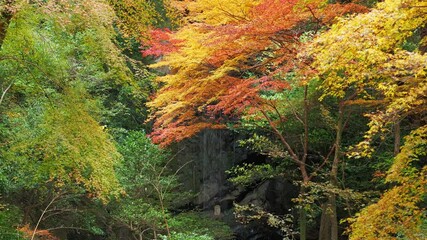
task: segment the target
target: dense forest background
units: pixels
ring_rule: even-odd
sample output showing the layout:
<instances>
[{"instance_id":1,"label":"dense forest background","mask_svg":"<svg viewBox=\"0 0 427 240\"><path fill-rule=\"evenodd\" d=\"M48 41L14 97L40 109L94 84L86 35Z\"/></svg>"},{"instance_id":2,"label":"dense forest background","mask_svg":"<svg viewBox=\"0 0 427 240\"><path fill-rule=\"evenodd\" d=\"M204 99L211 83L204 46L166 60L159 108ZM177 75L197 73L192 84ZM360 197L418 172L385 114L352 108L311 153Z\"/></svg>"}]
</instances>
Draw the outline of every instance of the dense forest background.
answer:
<instances>
[{"instance_id":1,"label":"dense forest background","mask_svg":"<svg viewBox=\"0 0 427 240\"><path fill-rule=\"evenodd\" d=\"M427 2L423 0L328 0L0 0L0 239L74 240L163 239L185 240L232 239L316 239L323 240L356 239L427 239Z\"/></svg>"}]
</instances>

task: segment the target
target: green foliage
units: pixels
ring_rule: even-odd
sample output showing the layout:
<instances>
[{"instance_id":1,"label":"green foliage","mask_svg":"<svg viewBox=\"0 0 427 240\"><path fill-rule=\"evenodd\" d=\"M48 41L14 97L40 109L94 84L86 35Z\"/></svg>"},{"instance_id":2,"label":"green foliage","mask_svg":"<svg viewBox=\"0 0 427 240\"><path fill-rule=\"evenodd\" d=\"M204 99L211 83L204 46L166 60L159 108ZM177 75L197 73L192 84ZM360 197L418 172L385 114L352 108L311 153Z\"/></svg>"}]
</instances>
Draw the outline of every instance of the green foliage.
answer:
<instances>
[{"instance_id":1,"label":"green foliage","mask_svg":"<svg viewBox=\"0 0 427 240\"><path fill-rule=\"evenodd\" d=\"M288 161L281 159L276 159L270 163L263 164L243 163L242 165L236 166L225 172L229 175L229 181L235 184L245 186L249 186L255 183L269 179L272 179L279 176L285 177L289 177L293 174L287 172L286 169L289 169L290 165Z\"/></svg>"},{"instance_id":2,"label":"green foliage","mask_svg":"<svg viewBox=\"0 0 427 240\"><path fill-rule=\"evenodd\" d=\"M168 1L162 0L108 0L109 4L113 7L117 17L115 24L120 30L123 37L127 40L135 39L140 40L145 37L147 37L146 32L150 26L163 27L161 28L174 26L175 19L173 11Z\"/></svg>"},{"instance_id":3,"label":"green foliage","mask_svg":"<svg viewBox=\"0 0 427 240\"><path fill-rule=\"evenodd\" d=\"M230 175L229 181L236 184L242 184L243 186L247 186L259 181L272 178L281 173L278 171L274 171L273 167L269 164L256 165L252 164L244 163L243 165L235 167L225 172Z\"/></svg>"},{"instance_id":4,"label":"green foliage","mask_svg":"<svg viewBox=\"0 0 427 240\"><path fill-rule=\"evenodd\" d=\"M258 206L252 205L242 205L234 204L235 210L235 216L238 221L244 223L248 223L252 221L256 221L262 219L266 221L268 225L274 228L280 229L284 236L285 240L295 239L295 235L298 233L294 229L294 218L292 214L286 214L282 216L275 215L269 212L262 209Z\"/></svg>"},{"instance_id":5,"label":"green foliage","mask_svg":"<svg viewBox=\"0 0 427 240\"><path fill-rule=\"evenodd\" d=\"M214 240L214 238L210 236L205 234L201 235L194 233L177 233L173 232L170 238L166 236L161 236L161 239L164 240Z\"/></svg>"},{"instance_id":6,"label":"green foliage","mask_svg":"<svg viewBox=\"0 0 427 240\"><path fill-rule=\"evenodd\" d=\"M170 221L170 226L172 230L178 233L185 234L189 236L193 235L203 237L209 237L209 239L225 240L230 239L234 239L233 234L229 226L222 221L213 219L203 213L193 212L185 212L177 215L173 217Z\"/></svg>"},{"instance_id":7,"label":"green foliage","mask_svg":"<svg viewBox=\"0 0 427 240\"><path fill-rule=\"evenodd\" d=\"M167 174L166 165L169 159L167 153L162 150L149 139L143 131L129 131L127 135L117 141L119 142L118 148L119 152L123 155L123 159L116 169L120 180L126 191L132 194L132 192L142 194L142 191L151 192L159 183L161 188L166 188L169 190L176 186L176 184L174 176L163 176Z\"/></svg>"},{"instance_id":8,"label":"green foliage","mask_svg":"<svg viewBox=\"0 0 427 240\"><path fill-rule=\"evenodd\" d=\"M118 154L114 146L102 127L90 115L90 105L82 101L84 94L77 89L69 89L66 97L58 96L55 100L56 104L54 107L47 103L36 105L31 112L23 112L21 116L13 117L9 119L11 126L7 151L4 152L5 160L2 164L9 167L13 166L14 170L9 174L21 174L10 176L17 184L27 188L33 188L40 184L51 182L57 187L71 184L80 185L92 194L104 200L109 199L108 195L117 191L119 187L115 176L113 167L118 158Z\"/></svg>"},{"instance_id":9,"label":"green foliage","mask_svg":"<svg viewBox=\"0 0 427 240\"><path fill-rule=\"evenodd\" d=\"M171 159L168 159L168 154L151 142L144 132L140 131L130 131L118 138L118 149L124 158L117 167L117 174L120 182L126 192L126 196L119 200L115 213L119 220L129 226L131 230L137 234L143 234L148 229L155 231L164 231L169 217L167 209L177 198L178 194L174 194L172 190L178 186L177 180L174 174L169 172L167 165Z\"/></svg>"},{"instance_id":10,"label":"green foliage","mask_svg":"<svg viewBox=\"0 0 427 240\"><path fill-rule=\"evenodd\" d=\"M12 205L3 205L1 206L0 207L0 240L20 239L22 237L21 235L17 230L18 225L21 223L22 212L21 214L20 209Z\"/></svg>"},{"instance_id":11,"label":"green foliage","mask_svg":"<svg viewBox=\"0 0 427 240\"><path fill-rule=\"evenodd\" d=\"M145 230L150 229L165 233L166 222L171 232L171 239L214 239L230 239L231 231L228 226L221 222L196 213L182 213L175 216L170 215L165 209L172 207L181 200L187 196L187 193L174 191L178 185L175 173L168 170L168 164L172 160L166 152L151 142L144 132L138 131L130 131L118 139L119 144L118 148L123 157L121 164L117 168L118 177L127 194L118 203L118 208L116 211L116 216L128 225L132 225L134 233L141 233Z\"/></svg>"},{"instance_id":12,"label":"green foliage","mask_svg":"<svg viewBox=\"0 0 427 240\"><path fill-rule=\"evenodd\" d=\"M246 147L256 152L261 153L275 159L281 158L282 159L289 157L288 153L283 149L281 148L280 144L279 144L272 139L265 135L261 135L257 133L255 133L250 137L239 141L239 143L242 147ZM252 127L248 125L251 123L244 124L247 123L243 119L243 124L242 129L243 127L246 131L249 130L259 130L256 128L252 128ZM260 126L259 122L258 124L254 124L259 127Z\"/></svg>"},{"instance_id":13,"label":"green foliage","mask_svg":"<svg viewBox=\"0 0 427 240\"><path fill-rule=\"evenodd\" d=\"M61 200L55 202L49 212L54 212L53 217L43 218L40 227L80 227L95 235L105 234L103 223L99 220L102 209L98 199L105 203L113 197L117 198L121 189L114 168L120 157L110 135L110 128L129 128L133 125L140 129L145 117L145 111L142 106L150 91L149 76L143 69L139 70L131 69L121 51L114 43L113 14L110 7L102 0L78 1L58 0L60 1L20 1L8 26L2 25L0 30L5 34L0 51L0 87L5 95L0 105L0 164L1 168L0 179L1 190L6 202L13 204L24 210L24 224L34 226L43 209L56 194L67 193ZM10 86L7 92L3 90Z\"/></svg>"}]
</instances>

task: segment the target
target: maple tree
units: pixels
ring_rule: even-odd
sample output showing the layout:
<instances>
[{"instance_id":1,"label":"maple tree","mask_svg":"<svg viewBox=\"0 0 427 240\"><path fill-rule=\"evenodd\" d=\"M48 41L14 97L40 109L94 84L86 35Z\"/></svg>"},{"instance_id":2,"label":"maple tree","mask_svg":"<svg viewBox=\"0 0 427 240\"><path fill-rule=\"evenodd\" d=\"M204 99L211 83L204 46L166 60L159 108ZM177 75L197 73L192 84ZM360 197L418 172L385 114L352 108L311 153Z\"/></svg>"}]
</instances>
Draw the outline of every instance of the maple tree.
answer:
<instances>
[{"instance_id":1,"label":"maple tree","mask_svg":"<svg viewBox=\"0 0 427 240\"><path fill-rule=\"evenodd\" d=\"M424 0L339 0L134 0L55 0L0 0L0 216L1 240L12 236L36 239L57 239L65 235L73 239L150 237L192 239L230 238L232 234L226 225L196 212L186 213L178 205L190 206L188 196L182 190L172 191L176 185L174 167L197 182L197 170L168 164L163 151L149 140L142 129L154 128L151 138L164 146L192 137L205 128L231 128L238 137L248 137L238 142L249 150L237 148L239 156L255 153L242 161L258 161L237 166L233 183L248 184L289 180L300 189L299 195L285 196L278 192L274 203L268 200L259 206L242 206L243 214L252 212L256 221L266 221L290 238L298 234L293 225L299 223L299 239L312 238L317 227L320 240L336 240L347 224L350 239L426 239L426 137L426 97L427 6ZM155 71L149 71L144 64L152 61L162 76L153 81ZM149 104L149 110L145 105L149 95L160 88ZM380 1L371 11L350 2L372 6ZM248 197L250 185L236 200ZM203 211L216 199L203 201ZM138 50L140 40L145 42L140 56ZM203 151L213 144L203 141ZM179 144L192 147L193 140ZM152 118L143 125L150 110ZM215 194L221 198L228 189ZM291 208L274 209L285 204ZM221 210L225 215L231 206ZM230 150L221 149L220 155Z\"/></svg>"},{"instance_id":2,"label":"maple tree","mask_svg":"<svg viewBox=\"0 0 427 240\"><path fill-rule=\"evenodd\" d=\"M153 65L153 67L168 66L172 72L158 79L164 86L149 104L154 110L154 130L151 135L154 141L164 145L190 137L205 128L225 128L224 123L243 115L256 113L258 119L264 119L272 130L301 172L303 187L316 174L308 172L306 163L309 149L308 129L309 95L307 81L304 72L297 85L304 87L302 111L296 116L303 126L303 142L300 153L289 141L279 126L287 120L282 117L277 104L283 99L266 98L264 93L279 92L292 87L284 76L305 64L296 58L301 46L322 27L331 23L335 16L351 12L361 12L367 9L355 4L327 4L323 1L288 1L270 0L253 2L243 0L238 2L228 3L221 1L196 1L189 6L201 13L193 16L193 23L186 25L175 33L154 31L153 39L162 39L156 43L150 42L153 46L142 53L145 54L164 54L162 61ZM303 209L300 221L301 239L305 239L305 219ZM329 157L330 153L325 153L326 160Z\"/></svg>"},{"instance_id":3,"label":"maple tree","mask_svg":"<svg viewBox=\"0 0 427 240\"><path fill-rule=\"evenodd\" d=\"M393 165L389 171L386 180L391 183L395 183L396 186L384 193L382 197L376 203L369 206L362 210L353 220L350 230L350 239L396 239L396 236L404 236L409 239L422 239L426 237L426 231L421 227L425 220L426 208L420 207L425 201L425 196L427 193L427 166L421 162L426 156L425 147L427 143L426 139L427 133L427 128L425 125L411 132L405 139L405 143L400 152L395 158Z\"/></svg>"},{"instance_id":4,"label":"maple tree","mask_svg":"<svg viewBox=\"0 0 427 240\"><path fill-rule=\"evenodd\" d=\"M168 66L173 73L157 79L165 85L149 105L155 110L155 130L152 135L154 140L164 145L187 138L207 127L223 127L220 123L209 121L212 113L222 112L226 114L245 111L250 105L255 106L263 101L259 96L259 91L286 89L289 85L275 74L281 71L288 71L294 68L296 64L295 57L301 44L300 37L307 29L302 28L302 22L312 23L319 27L330 22L335 15L355 11L363 11L362 7L354 4L342 5L338 4L324 5L324 1L310 1L305 5L300 1L262 1L257 4L251 1L234 2L233 4L219 4L218 0L207 5L207 1L194 2L192 6L196 9L200 9L201 13L197 16L198 22L220 11L229 18L212 19L187 25L172 35L166 32L153 31L155 40L159 38L160 42L148 42L154 46L143 51L143 55L152 54L159 55L163 53L163 60L151 67ZM232 9L228 11L227 7L235 6L239 6L247 12L247 16L243 17L232 13L241 11ZM254 77L244 76L249 71Z\"/></svg>"},{"instance_id":5,"label":"maple tree","mask_svg":"<svg viewBox=\"0 0 427 240\"><path fill-rule=\"evenodd\" d=\"M126 41L133 41L132 49L137 49L132 38L140 37L140 32L146 30L149 23L158 26L166 23L160 21L166 10L161 6L164 1L114 1L100 0L78 1L61 0L55 1L0 1L0 86L1 90L0 99L0 239L20 238L37 239L61 239L65 237L76 239L89 239L100 238L123 239L132 238L130 231L135 231L137 224L161 229L171 207L165 195L166 189L170 189L172 175L164 169L160 151L149 154L146 148L154 145L136 146L140 152L126 151L118 153L118 136L131 135L130 130L141 131L146 112L144 104L152 86L151 82L152 75L146 69L140 55L136 57L130 52ZM161 206L143 191L147 185L156 190ZM205 228L188 224L178 229L171 225L173 231L194 231ZM117 215L110 209L118 209L128 225L116 220ZM120 175L119 163L130 164ZM133 173L146 181L140 182L131 177ZM152 237L147 231L143 228L140 233ZM120 181L122 176L130 177L127 181ZM138 183L137 187L130 187L126 184ZM133 159L140 164L136 166L129 159ZM157 162L150 167L148 161ZM158 215L160 223L153 221ZM161 234L167 232L161 230L156 233ZM176 191L178 196L184 193ZM176 224L180 219L173 219ZM147 155L137 155L141 152ZM140 132L139 136L146 137Z\"/></svg>"},{"instance_id":6,"label":"maple tree","mask_svg":"<svg viewBox=\"0 0 427 240\"><path fill-rule=\"evenodd\" d=\"M124 61L119 56L119 51L112 41L114 30L112 26L113 14L110 7L103 1L1 1L2 12L5 3L16 3L13 16L2 31L6 35L2 39L0 53L0 67L2 74L0 84L2 88L0 124L1 134L0 162L1 167L2 203L19 208L16 214L18 219L11 227L29 224L28 231L32 231L32 238L43 233L48 235L48 229L64 229L78 225L83 228L78 217L83 205L80 201L106 203L114 196L119 196L121 189L115 174L114 166L120 159L112 138L100 121L100 104L88 90L90 81L111 81L131 83L130 73L124 66ZM69 194L53 204L48 204L57 194L65 192ZM5 211L0 210L0 214L3 218Z\"/></svg>"},{"instance_id":7,"label":"maple tree","mask_svg":"<svg viewBox=\"0 0 427 240\"><path fill-rule=\"evenodd\" d=\"M416 116L426 116L426 57L425 50L426 42L425 27L427 23L426 1L408 0L406 1L385 1L368 13L359 15L349 19L342 19L328 31L315 40L310 51L315 60L314 65L322 81L322 87L326 96L333 96L341 98L352 91L358 97L348 104L375 104L377 110L366 115L370 118L369 129L365 135L365 139L356 146L350 154L355 157L371 156L373 151L372 145L378 136L382 139L403 120ZM387 177L387 181L396 182L397 186L386 192L378 202L368 207L357 216L351 228L350 239L393 239L400 234L410 238L417 238L420 233L420 222L426 210L418 205L424 201L422 197L425 193L425 163L415 167L414 162L424 158L425 141L425 123L421 122L408 136L403 147L394 151L397 155ZM397 127L397 147L400 141Z\"/></svg>"}]
</instances>

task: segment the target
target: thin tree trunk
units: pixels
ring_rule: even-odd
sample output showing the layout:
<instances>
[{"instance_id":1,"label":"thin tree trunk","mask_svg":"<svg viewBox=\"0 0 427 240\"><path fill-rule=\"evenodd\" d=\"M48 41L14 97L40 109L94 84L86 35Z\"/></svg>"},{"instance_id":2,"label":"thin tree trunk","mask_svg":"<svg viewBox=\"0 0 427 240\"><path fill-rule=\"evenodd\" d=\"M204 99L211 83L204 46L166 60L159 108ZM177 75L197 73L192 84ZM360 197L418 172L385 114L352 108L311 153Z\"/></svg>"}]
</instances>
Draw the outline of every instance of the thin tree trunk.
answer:
<instances>
[{"instance_id":1,"label":"thin tree trunk","mask_svg":"<svg viewBox=\"0 0 427 240\"><path fill-rule=\"evenodd\" d=\"M322 205L322 213L320 229L319 234L319 240L338 240L338 226L337 213L336 198L335 194L332 192L328 194L328 198L327 202ZM338 172L340 160L341 153L340 149L341 145L341 141L343 129L343 101L339 105L339 113L337 123L336 132L335 147L334 158L332 164L330 175L330 180L333 186L334 187L338 187Z\"/></svg>"},{"instance_id":2,"label":"thin tree trunk","mask_svg":"<svg viewBox=\"0 0 427 240\"><path fill-rule=\"evenodd\" d=\"M266 111L261 108L259 109L261 113L265 118L268 122L273 131L279 139L289 154L294 163L296 163L300 171L302 179L302 185L300 191L301 196L305 193L307 184L310 182L310 176L307 170L306 165L307 158L308 154L309 137L308 119L309 111L308 90L308 86L304 86L304 105L303 110L302 119L298 119L303 123L304 133L302 139L302 149L303 147L302 155L297 154L289 143L285 137L279 130L276 125L269 116ZM300 240L306 240L307 236L307 215L306 211L302 205L299 211L299 226Z\"/></svg>"},{"instance_id":3,"label":"thin tree trunk","mask_svg":"<svg viewBox=\"0 0 427 240\"><path fill-rule=\"evenodd\" d=\"M327 203L323 203L321 207L322 211L320 228L319 233L319 240L327 240L331 235L330 230L331 232L330 224L331 226L330 219L331 219L328 213L329 213L329 204Z\"/></svg>"},{"instance_id":4,"label":"thin tree trunk","mask_svg":"<svg viewBox=\"0 0 427 240\"><path fill-rule=\"evenodd\" d=\"M307 215L306 211L303 207L300 209L299 220L300 236L300 240L306 240L307 238L306 233L307 235Z\"/></svg>"},{"instance_id":5,"label":"thin tree trunk","mask_svg":"<svg viewBox=\"0 0 427 240\"><path fill-rule=\"evenodd\" d=\"M160 184L159 185L153 184L154 187L158 195L160 205L163 218L165 225L165 226L167 233L168 238L171 238L170 231L167 218L165 209L164 204L164 199L162 191ZM159 178L157 182L160 183L160 176L159 174Z\"/></svg>"},{"instance_id":6,"label":"thin tree trunk","mask_svg":"<svg viewBox=\"0 0 427 240\"><path fill-rule=\"evenodd\" d=\"M334 158L331 171L331 181L334 187L338 187L338 171L340 162L341 152L341 143L343 128L343 113L344 115L343 107L343 103L340 103L336 134L335 151ZM330 209L331 238L331 240L338 240L338 224L337 215L336 196L334 193L330 193L329 199Z\"/></svg>"},{"instance_id":7,"label":"thin tree trunk","mask_svg":"<svg viewBox=\"0 0 427 240\"><path fill-rule=\"evenodd\" d=\"M337 210L336 199L336 195L332 193L331 193L329 197L330 205L330 215L331 233L331 240L338 240L338 223Z\"/></svg>"},{"instance_id":8,"label":"thin tree trunk","mask_svg":"<svg viewBox=\"0 0 427 240\"><path fill-rule=\"evenodd\" d=\"M307 238L307 213L303 205L300 209L299 212L299 226L300 240L306 240ZM302 194L306 193L305 192L305 188L304 183L301 187L300 192Z\"/></svg>"},{"instance_id":9,"label":"thin tree trunk","mask_svg":"<svg viewBox=\"0 0 427 240\"><path fill-rule=\"evenodd\" d=\"M421 41L421 43L419 47L418 46L419 51L423 54L427 52L427 43L425 41ZM426 37L427 37L427 26L425 26L420 29L420 38L423 39Z\"/></svg>"},{"instance_id":10,"label":"thin tree trunk","mask_svg":"<svg viewBox=\"0 0 427 240\"><path fill-rule=\"evenodd\" d=\"M160 201L161 205L161 209L165 225L165 226L169 240L171 238L170 231L167 218L163 202L163 200Z\"/></svg>"},{"instance_id":11,"label":"thin tree trunk","mask_svg":"<svg viewBox=\"0 0 427 240\"><path fill-rule=\"evenodd\" d=\"M31 240L34 240L36 236L37 231L40 224L43 219L44 216L49 209L52 204L60 197L60 194L57 194L59 195L53 197L52 199L45 208L42 212L42 213L39 218L33 231L31 238Z\"/></svg>"},{"instance_id":12,"label":"thin tree trunk","mask_svg":"<svg viewBox=\"0 0 427 240\"><path fill-rule=\"evenodd\" d=\"M12 81L5 89L2 89L2 91L0 99L0 105L1 105L3 101L8 90L12 87L13 83Z\"/></svg>"},{"instance_id":13,"label":"thin tree trunk","mask_svg":"<svg viewBox=\"0 0 427 240\"><path fill-rule=\"evenodd\" d=\"M319 233L319 240L338 240L338 224L337 215L336 208L337 210L336 201L336 197L334 193L329 193L329 194L327 202L323 203L322 206L322 211L320 228Z\"/></svg>"},{"instance_id":14,"label":"thin tree trunk","mask_svg":"<svg viewBox=\"0 0 427 240\"><path fill-rule=\"evenodd\" d=\"M304 128L303 145L303 155L301 160L301 164L299 166L303 179L303 183L300 191L302 195L306 192L306 185L310 180L309 174L307 173L306 164L308 153L309 138L308 119L309 108L308 95L308 86L304 86L304 98L303 121ZM299 224L300 222L300 240L306 240L307 236L307 213L304 207L305 206L301 206Z\"/></svg>"}]
</instances>

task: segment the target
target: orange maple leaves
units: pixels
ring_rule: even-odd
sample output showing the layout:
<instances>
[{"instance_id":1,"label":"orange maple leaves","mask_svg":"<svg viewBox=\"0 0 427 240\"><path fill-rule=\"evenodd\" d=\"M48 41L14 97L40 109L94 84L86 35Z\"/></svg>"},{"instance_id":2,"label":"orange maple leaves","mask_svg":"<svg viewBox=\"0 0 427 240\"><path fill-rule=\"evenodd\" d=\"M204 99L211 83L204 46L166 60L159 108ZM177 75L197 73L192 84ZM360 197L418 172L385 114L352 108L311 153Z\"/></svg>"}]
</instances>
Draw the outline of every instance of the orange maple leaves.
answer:
<instances>
[{"instance_id":1,"label":"orange maple leaves","mask_svg":"<svg viewBox=\"0 0 427 240\"><path fill-rule=\"evenodd\" d=\"M30 227L28 224L18 228L18 231L22 233L26 239L33 239L33 237L36 237L36 239L43 240L59 240L59 238L55 237L52 233L47 230L36 230L36 231L30 228Z\"/></svg>"},{"instance_id":2,"label":"orange maple leaves","mask_svg":"<svg viewBox=\"0 0 427 240\"><path fill-rule=\"evenodd\" d=\"M155 121L152 136L154 141L163 145L189 137L205 128L224 127L219 116L243 114L249 108L259 108L263 106L263 99L259 94L264 91L281 91L290 85L281 77L280 73L292 71L299 67L303 63L296 58L304 43L300 37L308 31L314 31L329 23L336 16L355 11L362 12L366 9L355 4L343 5L339 4L327 5L324 1L314 0L310 1L292 0L263 0L256 4L251 5L245 16L240 16L221 24L212 24L207 20L186 25L176 33L153 31L152 40L146 44L153 46L144 51L144 55L165 55L162 64L172 69L172 73L159 79L166 84L157 94L150 105L154 111L153 116ZM195 4L206 4L205 1L196 1ZM206 9L202 14L210 16ZM243 5L248 3L241 0ZM228 9L219 9L226 12Z\"/></svg>"}]
</instances>

